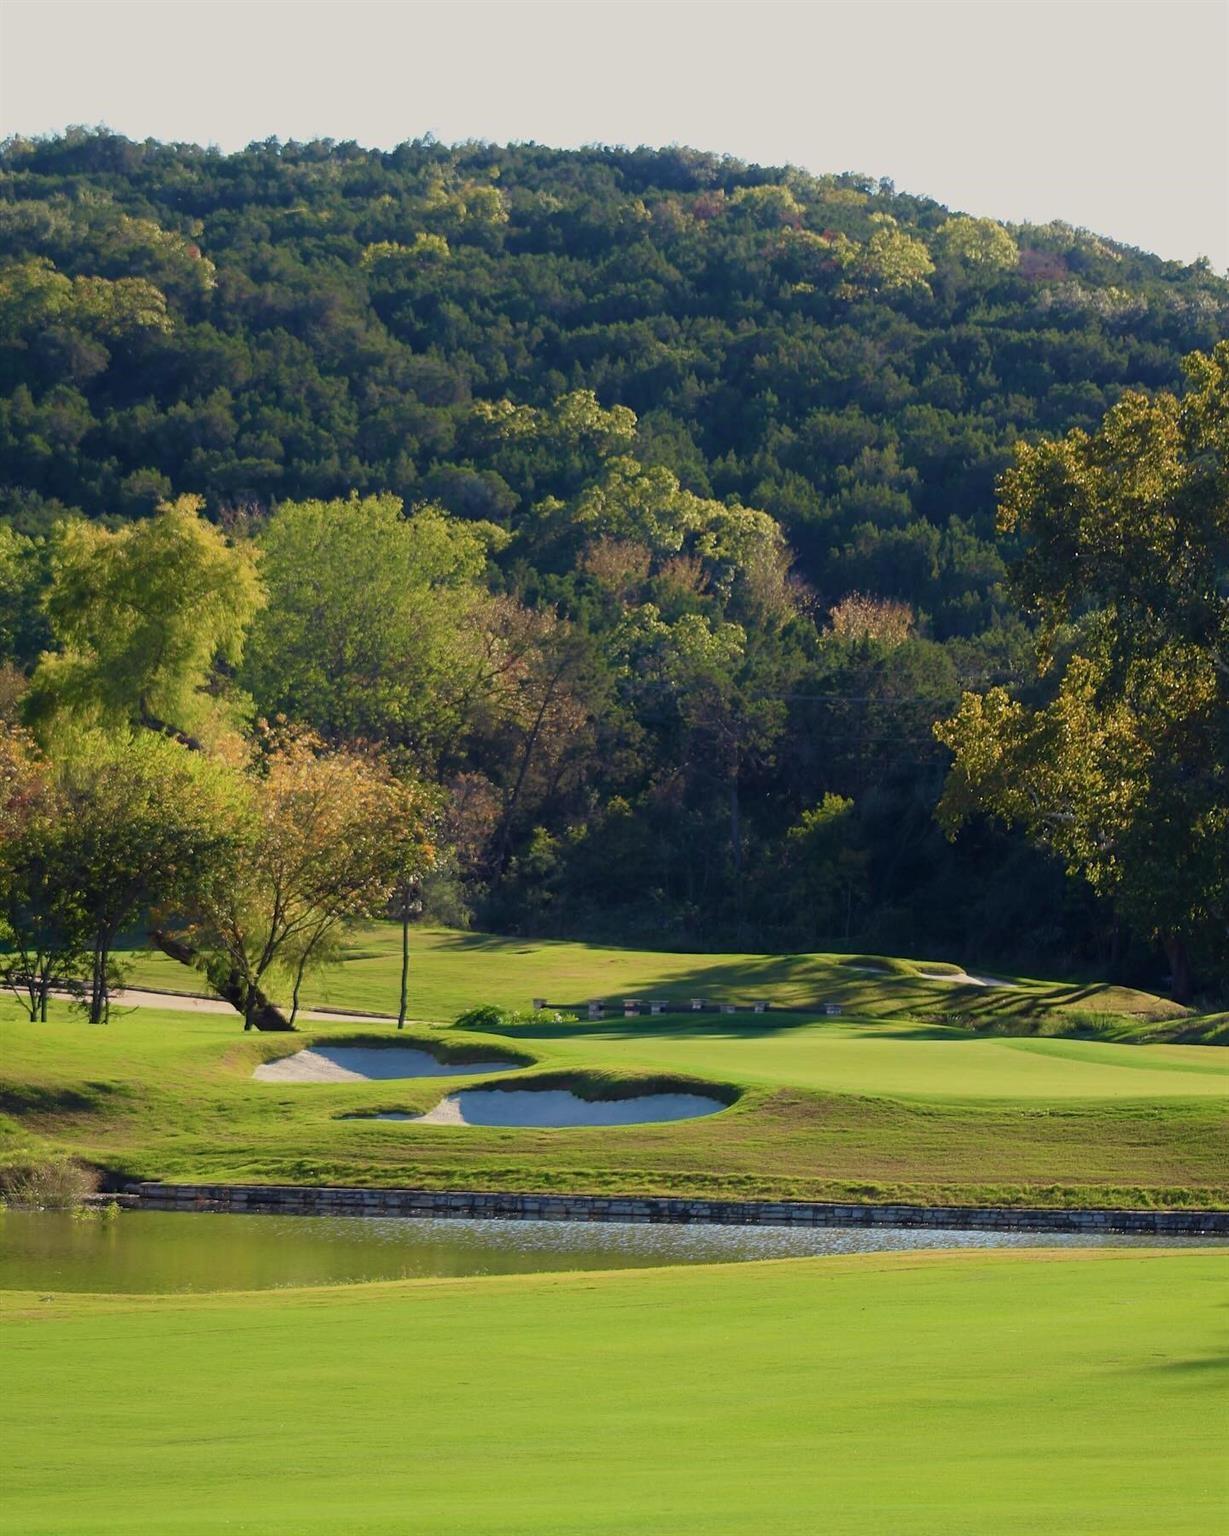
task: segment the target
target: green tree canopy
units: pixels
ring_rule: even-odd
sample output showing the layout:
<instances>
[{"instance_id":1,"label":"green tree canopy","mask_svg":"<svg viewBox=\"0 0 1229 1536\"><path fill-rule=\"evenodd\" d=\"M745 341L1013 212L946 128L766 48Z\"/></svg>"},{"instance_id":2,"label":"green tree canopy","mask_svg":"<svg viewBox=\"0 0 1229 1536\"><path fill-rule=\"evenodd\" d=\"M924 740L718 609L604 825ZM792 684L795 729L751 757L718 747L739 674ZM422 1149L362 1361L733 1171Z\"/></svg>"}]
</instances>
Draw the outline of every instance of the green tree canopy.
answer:
<instances>
[{"instance_id":1,"label":"green tree canopy","mask_svg":"<svg viewBox=\"0 0 1229 1536\"><path fill-rule=\"evenodd\" d=\"M112 951L119 934L159 906L174 911L233 878L242 808L242 790L234 770L224 762L149 730L75 731L51 763L51 812L34 826L16 867L29 880L31 869L44 871L51 892L61 901L70 896L77 926L89 955L88 1002L91 1023L106 1019L111 989L118 978Z\"/></svg>"},{"instance_id":2,"label":"green tree canopy","mask_svg":"<svg viewBox=\"0 0 1229 1536\"><path fill-rule=\"evenodd\" d=\"M1000 689L965 696L958 714L935 729L956 755L939 813L953 832L979 808L999 815L1056 852L1143 933L1165 944L1179 996L1190 997L1193 961L1222 976L1229 957L1229 343L1189 360L1187 394L1125 395L1094 435L1076 431L1060 441L1023 447L1002 483L1001 526L1027 542L1014 583L1040 621L1039 674L1051 698L1032 708Z\"/></svg>"},{"instance_id":3,"label":"green tree canopy","mask_svg":"<svg viewBox=\"0 0 1229 1536\"><path fill-rule=\"evenodd\" d=\"M450 744L462 721L467 700L481 681L485 660L479 613L488 550L499 530L453 518L431 505L404 516L399 498L385 496L284 503L270 520L260 540L270 602L256 621L242 677L261 712L306 722L330 741L367 740L407 749L420 761L430 763Z\"/></svg>"},{"instance_id":4,"label":"green tree canopy","mask_svg":"<svg viewBox=\"0 0 1229 1536\"><path fill-rule=\"evenodd\" d=\"M28 701L29 719L44 738L70 726L140 726L190 738L216 738L229 724L223 672L240 661L247 627L264 598L251 548L233 544L201 516L199 500L185 497L160 507L152 518L114 531L76 520L58 527L51 549L51 580L43 602L57 649L44 654L35 672Z\"/></svg>"}]
</instances>

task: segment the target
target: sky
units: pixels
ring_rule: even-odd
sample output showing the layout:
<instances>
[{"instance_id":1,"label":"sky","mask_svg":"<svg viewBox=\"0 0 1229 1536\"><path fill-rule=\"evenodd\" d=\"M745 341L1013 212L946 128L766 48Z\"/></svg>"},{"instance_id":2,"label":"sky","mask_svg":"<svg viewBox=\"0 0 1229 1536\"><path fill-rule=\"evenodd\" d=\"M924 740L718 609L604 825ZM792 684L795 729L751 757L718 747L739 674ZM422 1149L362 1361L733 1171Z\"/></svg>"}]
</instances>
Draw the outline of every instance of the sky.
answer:
<instances>
[{"instance_id":1,"label":"sky","mask_svg":"<svg viewBox=\"0 0 1229 1536\"><path fill-rule=\"evenodd\" d=\"M964 211L1015 222L1060 219L1184 262L1205 255L1219 272L1229 269L1229 0L861 0L855 3L586 0L420 3L400 0L0 0L0 133L38 136L74 124L102 124L131 137L188 140L234 150L255 139L328 137L382 148L429 133L442 140L532 141L566 147L588 144L686 144L755 162L867 173Z\"/></svg>"}]
</instances>

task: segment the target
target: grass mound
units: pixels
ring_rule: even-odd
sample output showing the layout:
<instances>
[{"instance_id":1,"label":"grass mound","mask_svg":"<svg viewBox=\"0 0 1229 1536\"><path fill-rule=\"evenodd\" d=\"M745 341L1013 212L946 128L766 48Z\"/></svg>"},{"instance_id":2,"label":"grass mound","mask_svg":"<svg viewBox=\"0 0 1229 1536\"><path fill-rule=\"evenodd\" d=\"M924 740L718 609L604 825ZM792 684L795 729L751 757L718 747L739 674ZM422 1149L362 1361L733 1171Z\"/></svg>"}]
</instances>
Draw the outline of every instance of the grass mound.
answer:
<instances>
[{"instance_id":1,"label":"grass mound","mask_svg":"<svg viewBox=\"0 0 1229 1536\"><path fill-rule=\"evenodd\" d=\"M948 1008L960 991L951 980L963 973L949 962L868 955L817 954L696 954L627 949L562 941L536 941L426 926L415 931L413 998L416 1017L445 1022L474 1007L476 998L502 1009L529 1012L535 998L545 998L553 1011L582 1012L585 1001L599 1000L619 1012L624 998L662 999L684 1010L693 996L747 1008L760 998L781 1009L820 1010L827 1002L865 1018L901 1018L928 1008ZM1187 1011L1153 994L1100 983L1045 982L1010 976L1011 988L979 988L975 1008L981 1018L1035 1017L1064 1009L1119 1014L1125 1019L1183 1018ZM354 933L341 962L305 986L303 1006L385 1013L395 1010L400 971L400 930L393 924L377 924ZM200 978L161 954L135 953L132 984L190 991Z\"/></svg>"}]
</instances>

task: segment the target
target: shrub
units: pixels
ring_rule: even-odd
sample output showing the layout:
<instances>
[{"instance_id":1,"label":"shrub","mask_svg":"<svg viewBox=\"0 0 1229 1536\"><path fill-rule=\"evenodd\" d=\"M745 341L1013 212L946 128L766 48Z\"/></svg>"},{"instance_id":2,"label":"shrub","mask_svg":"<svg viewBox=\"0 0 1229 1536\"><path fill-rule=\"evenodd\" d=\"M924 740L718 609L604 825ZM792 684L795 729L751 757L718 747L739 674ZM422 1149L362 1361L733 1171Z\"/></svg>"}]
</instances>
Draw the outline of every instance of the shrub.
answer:
<instances>
[{"instance_id":1,"label":"shrub","mask_svg":"<svg viewBox=\"0 0 1229 1536\"><path fill-rule=\"evenodd\" d=\"M553 1009L525 1010L508 1009L494 1005L480 1005L459 1015L455 1021L455 1027L480 1032L497 1033L512 1029L534 1026L568 1024L577 1023L579 1018L575 1014Z\"/></svg>"},{"instance_id":2,"label":"shrub","mask_svg":"<svg viewBox=\"0 0 1229 1536\"><path fill-rule=\"evenodd\" d=\"M80 1206L88 1196L97 1190L99 1180L96 1171L69 1158L54 1158L38 1162L11 1165L0 1171L0 1190L12 1205L48 1209L72 1209Z\"/></svg>"}]
</instances>

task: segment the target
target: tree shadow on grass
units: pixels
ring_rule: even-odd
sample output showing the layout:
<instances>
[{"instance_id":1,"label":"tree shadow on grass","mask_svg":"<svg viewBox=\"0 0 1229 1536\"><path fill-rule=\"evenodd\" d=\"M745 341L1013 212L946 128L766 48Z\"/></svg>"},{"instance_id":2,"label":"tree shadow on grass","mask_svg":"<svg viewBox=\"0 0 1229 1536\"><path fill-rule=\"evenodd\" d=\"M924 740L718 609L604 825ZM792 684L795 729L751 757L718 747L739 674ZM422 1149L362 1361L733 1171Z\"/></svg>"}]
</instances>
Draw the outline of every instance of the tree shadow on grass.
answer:
<instances>
[{"instance_id":1,"label":"tree shadow on grass","mask_svg":"<svg viewBox=\"0 0 1229 1536\"><path fill-rule=\"evenodd\" d=\"M1154 1372L1168 1375L1188 1377L1195 1381L1222 1388L1224 1384L1223 1378L1229 1375L1229 1354L1213 1356L1165 1361L1147 1368Z\"/></svg>"},{"instance_id":2,"label":"tree shadow on grass","mask_svg":"<svg viewBox=\"0 0 1229 1536\"><path fill-rule=\"evenodd\" d=\"M485 1026L482 1032L539 1040L591 1038L610 1041L678 1040L761 1040L788 1036L800 1030L833 1029L856 1039L925 1040L945 1041L977 1038L951 1026L927 1025L905 1028L895 1025L877 1032L874 1022L854 1021L859 1027L851 1034L847 1022L807 1013L740 1016L686 1013L623 1017L595 1020L582 1018L575 1022L511 1024L503 1028Z\"/></svg>"},{"instance_id":3,"label":"tree shadow on grass","mask_svg":"<svg viewBox=\"0 0 1229 1536\"><path fill-rule=\"evenodd\" d=\"M609 980L610 958L619 954L619 945L600 945L603 974L589 997L548 997L549 1006L583 1014L591 998L620 1013L623 996L635 996L644 1004L657 998L685 1013L690 997L703 997L711 1003L734 1002L743 1016L752 1016L752 1003L762 998L784 1010L797 1011L793 1025L823 1021L825 1005L836 1005L844 1017L912 1025L908 1038L939 1040L1034 1032L1033 1026L1059 1013L1106 1008L1102 983L1026 982L987 987L895 970L886 958L881 971L860 971L859 964L877 958L837 952L810 952L737 956L705 964L720 957L665 951L686 967L665 980L629 982L614 991ZM434 950L472 955L533 955L575 945L571 941L454 932L434 935ZM1070 1032L1096 1039L1098 1031L1075 1027ZM626 951L641 962L649 950ZM614 1025L607 1023L593 1032L609 1034ZM786 1028L777 1014L772 1027Z\"/></svg>"},{"instance_id":4,"label":"tree shadow on grass","mask_svg":"<svg viewBox=\"0 0 1229 1536\"><path fill-rule=\"evenodd\" d=\"M448 950L483 953L529 954L560 947L571 947L575 941L552 939L531 939L521 936L511 936L477 932L460 932L455 931L444 934L434 934L431 947L438 952ZM594 948L619 947L595 945Z\"/></svg>"},{"instance_id":5,"label":"tree shadow on grass","mask_svg":"<svg viewBox=\"0 0 1229 1536\"><path fill-rule=\"evenodd\" d=\"M104 1100L116 1097L121 1091L118 1085L103 1083L89 1083L76 1087L47 1088L26 1084L8 1084L0 1087L0 1112L18 1117L54 1116L99 1112L104 1106Z\"/></svg>"}]
</instances>

